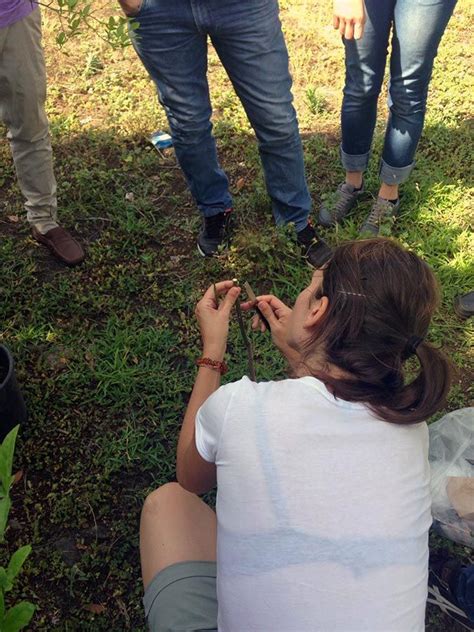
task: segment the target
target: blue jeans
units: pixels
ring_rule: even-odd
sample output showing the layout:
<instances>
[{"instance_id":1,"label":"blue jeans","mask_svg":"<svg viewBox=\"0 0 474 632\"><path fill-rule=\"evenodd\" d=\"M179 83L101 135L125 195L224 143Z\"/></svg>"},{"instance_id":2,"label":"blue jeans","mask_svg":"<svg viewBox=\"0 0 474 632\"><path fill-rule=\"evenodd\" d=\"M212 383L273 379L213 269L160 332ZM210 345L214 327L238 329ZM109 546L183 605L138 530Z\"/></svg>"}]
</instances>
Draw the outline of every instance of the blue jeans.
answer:
<instances>
[{"instance_id":1,"label":"blue jeans","mask_svg":"<svg viewBox=\"0 0 474 632\"><path fill-rule=\"evenodd\" d=\"M472 565L462 569L456 583L454 592L458 603L465 612L470 620L470 621L474 622L474 566Z\"/></svg>"},{"instance_id":2,"label":"blue jeans","mask_svg":"<svg viewBox=\"0 0 474 632\"><path fill-rule=\"evenodd\" d=\"M294 221L297 232L307 226L311 202L305 178L302 146L292 97L288 55L281 27L277 0L144 0L136 19L140 26L132 35L135 49L156 85L160 102L166 111L177 158L187 180L191 192L202 214L208 218L232 206L227 177L219 164L210 120L212 112L207 77L207 48L209 36L242 103L257 137L268 192L272 200L274 217L278 225Z\"/></svg>"},{"instance_id":3,"label":"blue jeans","mask_svg":"<svg viewBox=\"0 0 474 632\"><path fill-rule=\"evenodd\" d=\"M390 60L389 105L390 111L385 137L380 173L382 181L388 184L400 184L407 179L414 166L414 156L423 128L428 89L434 61L440 41L456 4L456 0L366 0L367 21L363 37L359 40L345 40L346 76L341 117L342 137L341 158L345 171L363 171L367 168L376 120L377 102L384 76L390 32L393 24L392 49Z\"/></svg>"}]
</instances>

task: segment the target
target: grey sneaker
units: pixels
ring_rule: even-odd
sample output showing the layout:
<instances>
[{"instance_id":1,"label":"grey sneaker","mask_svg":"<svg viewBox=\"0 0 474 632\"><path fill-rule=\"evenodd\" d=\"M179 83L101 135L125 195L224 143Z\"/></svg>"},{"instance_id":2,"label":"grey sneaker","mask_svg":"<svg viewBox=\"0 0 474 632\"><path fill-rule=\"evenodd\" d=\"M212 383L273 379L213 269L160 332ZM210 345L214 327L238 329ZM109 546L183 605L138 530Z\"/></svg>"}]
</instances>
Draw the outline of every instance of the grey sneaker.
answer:
<instances>
[{"instance_id":1,"label":"grey sneaker","mask_svg":"<svg viewBox=\"0 0 474 632\"><path fill-rule=\"evenodd\" d=\"M374 203L369 214L360 229L359 234L364 235L377 236L381 232L386 235L390 234L392 226L395 220L400 204L400 200L398 199L394 202L385 199L377 196L377 199Z\"/></svg>"},{"instance_id":2,"label":"grey sneaker","mask_svg":"<svg viewBox=\"0 0 474 632\"><path fill-rule=\"evenodd\" d=\"M322 202L319 213L319 223L325 227L331 227L346 217L356 204L360 195L364 192L364 185L362 184L361 188L357 189L352 185L345 182L339 185L331 202Z\"/></svg>"}]
</instances>

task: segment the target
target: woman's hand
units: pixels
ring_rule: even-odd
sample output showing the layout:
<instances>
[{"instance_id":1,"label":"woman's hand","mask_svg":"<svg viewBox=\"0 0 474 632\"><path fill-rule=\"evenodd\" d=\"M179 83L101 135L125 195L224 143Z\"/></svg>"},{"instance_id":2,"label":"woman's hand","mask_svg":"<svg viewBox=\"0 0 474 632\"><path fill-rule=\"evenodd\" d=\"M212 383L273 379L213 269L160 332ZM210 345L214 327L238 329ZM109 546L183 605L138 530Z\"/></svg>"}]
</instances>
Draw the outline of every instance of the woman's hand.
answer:
<instances>
[{"instance_id":1,"label":"woman's hand","mask_svg":"<svg viewBox=\"0 0 474 632\"><path fill-rule=\"evenodd\" d=\"M281 352L292 366L297 366L301 355L287 345L287 329L292 310L278 298L273 295L262 295L257 297L257 305L260 310L270 325L272 339L275 345ZM266 327L257 313L252 320L252 328L255 330L259 329L265 333ZM247 311L255 308L255 302L250 301L241 304L242 310Z\"/></svg>"},{"instance_id":2,"label":"woman's hand","mask_svg":"<svg viewBox=\"0 0 474 632\"><path fill-rule=\"evenodd\" d=\"M132 17L135 15L137 15L141 7L143 0L119 0L119 4L121 5L122 9L127 17Z\"/></svg>"},{"instance_id":3,"label":"woman's hand","mask_svg":"<svg viewBox=\"0 0 474 632\"><path fill-rule=\"evenodd\" d=\"M228 280L211 285L196 306L195 313L200 328L203 346L203 355L209 357L214 360L222 361L225 353L228 334L230 313L240 293L240 288L234 286L233 280ZM215 294L220 295L226 296L218 305Z\"/></svg>"},{"instance_id":4,"label":"woman's hand","mask_svg":"<svg viewBox=\"0 0 474 632\"><path fill-rule=\"evenodd\" d=\"M334 28L339 30L340 34L347 40L353 39L359 39L362 37L366 20L366 14L364 0L334 0L333 5L333 24Z\"/></svg>"}]
</instances>

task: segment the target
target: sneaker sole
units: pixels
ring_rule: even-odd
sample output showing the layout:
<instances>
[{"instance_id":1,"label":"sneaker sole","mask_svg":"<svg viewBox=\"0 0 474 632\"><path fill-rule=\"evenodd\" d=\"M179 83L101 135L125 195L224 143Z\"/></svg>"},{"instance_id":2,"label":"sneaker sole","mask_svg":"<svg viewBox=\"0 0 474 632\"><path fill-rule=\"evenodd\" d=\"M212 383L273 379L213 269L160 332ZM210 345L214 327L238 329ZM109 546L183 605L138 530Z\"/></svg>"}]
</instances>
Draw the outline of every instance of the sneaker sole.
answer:
<instances>
[{"instance_id":1,"label":"sneaker sole","mask_svg":"<svg viewBox=\"0 0 474 632\"><path fill-rule=\"evenodd\" d=\"M209 258L217 256L220 254L221 254L225 251L218 252L220 251L215 251L209 254L206 254L202 249L198 241L197 244L196 243L198 253L204 258Z\"/></svg>"},{"instance_id":2,"label":"sneaker sole","mask_svg":"<svg viewBox=\"0 0 474 632\"><path fill-rule=\"evenodd\" d=\"M198 242L197 245L197 250L199 254L203 257L206 257L206 255L202 250Z\"/></svg>"},{"instance_id":3,"label":"sneaker sole","mask_svg":"<svg viewBox=\"0 0 474 632\"><path fill-rule=\"evenodd\" d=\"M472 310L468 310L463 308L460 303L460 299L458 296L455 300L454 305L454 310L458 317L464 320L465 320L473 316L474 316L474 314Z\"/></svg>"}]
</instances>

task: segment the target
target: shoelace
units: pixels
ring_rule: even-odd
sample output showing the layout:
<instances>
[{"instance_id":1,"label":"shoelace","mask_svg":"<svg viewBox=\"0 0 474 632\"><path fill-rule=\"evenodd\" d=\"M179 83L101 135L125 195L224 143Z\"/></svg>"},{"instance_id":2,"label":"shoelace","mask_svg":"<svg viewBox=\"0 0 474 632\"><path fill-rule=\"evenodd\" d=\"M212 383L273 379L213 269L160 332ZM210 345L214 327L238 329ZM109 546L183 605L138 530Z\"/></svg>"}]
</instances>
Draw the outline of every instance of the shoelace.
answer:
<instances>
[{"instance_id":1,"label":"shoelace","mask_svg":"<svg viewBox=\"0 0 474 632\"><path fill-rule=\"evenodd\" d=\"M339 194L338 199L333 209L332 215L336 218L342 213L346 213L346 204L350 202L352 198L353 194L348 192L341 188L338 189Z\"/></svg>"},{"instance_id":2,"label":"shoelace","mask_svg":"<svg viewBox=\"0 0 474 632\"><path fill-rule=\"evenodd\" d=\"M390 202L386 201L377 201L372 208L367 219L366 223L379 227L382 220L386 213L389 212L391 206L392 206Z\"/></svg>"}]
</instances>

